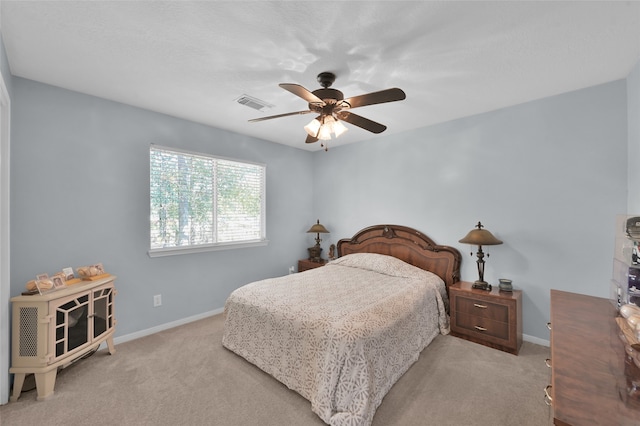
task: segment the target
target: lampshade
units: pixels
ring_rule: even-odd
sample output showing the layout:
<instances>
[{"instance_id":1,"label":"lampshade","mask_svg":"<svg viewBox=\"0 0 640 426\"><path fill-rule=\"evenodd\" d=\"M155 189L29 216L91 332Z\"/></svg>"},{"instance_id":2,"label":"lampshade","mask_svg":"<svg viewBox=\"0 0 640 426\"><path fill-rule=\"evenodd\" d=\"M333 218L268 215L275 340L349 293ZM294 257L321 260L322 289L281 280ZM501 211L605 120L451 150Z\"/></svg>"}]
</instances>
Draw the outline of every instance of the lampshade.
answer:
<instances>
[{"instance_id":1,"label":"lampshade","mask_svg":"<svg viewBox=\"0 0 640 426\"><path fill-rule=\"evenodd\" d=\"M335 121L333 124L333 134L334 132L336 138L338 137L347 131L349 129L345 126L339 121Z\"/></svg>"},{"instance_id":2,"label":"lampshade","mask_svg":"<svg viewBox=\"0 0 640 426\"><path fill-rule=\"evenodd\" d=\"M483 225L478 221L477 228L470 231L468 233L465 237L459 240L460 243L483 246L484 245L496 245L503 244L503 242L495 237L492 233L485 229L482 229Z\"/></svg>"},{"instance_id":3,"label":"lampshade","mask_svg":"<svg viewBox=\"0 0 640 426\"><path fill-rule=\"evenodd\" d=\"M321 124L320 128L316 137L321 140L330 140L331 138L331 128L332 128L331 124Z\"/></svg>"},{"instance_id":4,"label":"lampshade","mask_svg":"<svg viewBox=\"0 0 640 426\"><path fill-rule=\"evenodd\" d=\"M308 233L329 233L329 231L323 226L325 225L320 224L318 219L317 223L312 226L307 232Z\"/></svg>"},{"instance_id":5,"label":"lampshade","mask_svg":"<svg viewBox=\"0 0 640 426\"><path fill-rule=\"evenodd\" d=\"M317 119L321 117L319 117L314 119L304 127L305 130L310 136L315 137L317 135L321 125L320 121Z\"/></svg>"}]
</instances>

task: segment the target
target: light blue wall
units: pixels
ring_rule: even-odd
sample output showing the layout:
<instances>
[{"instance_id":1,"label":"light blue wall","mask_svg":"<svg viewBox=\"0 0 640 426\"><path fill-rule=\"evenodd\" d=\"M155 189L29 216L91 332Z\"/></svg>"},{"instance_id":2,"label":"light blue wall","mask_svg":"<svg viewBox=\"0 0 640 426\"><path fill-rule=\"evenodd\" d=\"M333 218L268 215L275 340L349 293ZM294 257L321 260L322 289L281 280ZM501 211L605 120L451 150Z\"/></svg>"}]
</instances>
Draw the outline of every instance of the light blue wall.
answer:
<instances>
[{"instance_id":1,"label":"light blue wall","mask_svg":"<svg viewBox=\"0 0 640 426\"><path fill-rule=\"evenodd\" d=\"M619 81L463 119L315 153L282 146L23 79L13 77L12 204L12 296L21 292L25 282L41 272L53 272L64 266L78 266L99 261L120 278L118 282L118 336L220 308L231 290L254 279L285 274L311 243L306 230L317 217L332 231L322 242L326 252L328 245L371 224L392 223L412 226L430 235L437 243L457 246L463 254L462 279L476 279L475 257L469 256L470 248L456 242L480 220L506 244L488 248L486 278L495 283L499 277L513 278L515 286L524 290L524 334L547 340L548 290L554 288L608 297L615 215L627 211L627 185L628 113L626 81ZM267 164L268 247L150 259L148 255L148 149L150 142ZM153 294L163 294L163 308L152 308Z\"/></svg>"},{"instance_id":2,"label":"light blue wall","mask_svg":"<svg viewBox=\"0 0 640 426\"><path fill-rule=\"evenodd\" d=\"M27 281L44 272L51 274L66 266L76 267L102 261L106 270L118 276L117 321L116 337L221 308L232 290L253 280L286 274L289 266L306 255L308 240L306 231L315 217L312 207L312 153L244 136L19 78L14 78L11 196L11 296L19 294ZM149 147L152 143L267 164L267 228L268 246L149 259ZM162 293L163 307L153 308L151 297Z\"/></svg>"},{"instance_id":3,"label":"light blue wall","mask_svg":"<svg viewBox=\"0 0 640 426\"><path fill-rule=\"evenodd\" d=\"M640 214L640 166L639 162L640 158L640 61L637 62L627 79L627 99L628 131L628 206L627 214Z\"/></svg>"},{"instance_id":4,"label":"light blue wall","mask_svg":"<svg viewBox=\"0 0 640 426\"><path fill-rule=\"evenodd\" d=\"M387 223L411 226L429 235L438 243L457 247L463 253L462 278L469 281L477 279L476 258L470 256L471 248L458 242L479 220L505 244L485 248L490 254L486 264L485 279L496 284L498 278L512 278L515 287L524 290L523 322L524 334L548 340L549 290L553 288L609 298L614 240L615 215L627 212L627 116L626 81L615 82L395 135L383 136L368 141L314 153L314 210L331 233L324 243L325 247L369 225Z\"/></svg>"}]
</instances>

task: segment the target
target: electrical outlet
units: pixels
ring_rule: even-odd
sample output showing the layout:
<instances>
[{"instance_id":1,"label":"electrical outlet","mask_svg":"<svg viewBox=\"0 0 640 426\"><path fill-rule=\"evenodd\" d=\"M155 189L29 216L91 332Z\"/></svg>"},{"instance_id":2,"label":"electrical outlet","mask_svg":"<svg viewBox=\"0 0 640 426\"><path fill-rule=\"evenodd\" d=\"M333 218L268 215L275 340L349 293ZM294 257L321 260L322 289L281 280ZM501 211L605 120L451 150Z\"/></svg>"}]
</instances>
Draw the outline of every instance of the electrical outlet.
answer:
<instances>
[{"instance_id":1,"label":"electrical outlet","mask_svg":"<svg viewBox=\"0 0 640 426\"><path fill-rule=\"evenodd\" d=\"M289 274L291 274L295 273L295 271L294 266L290 266L289 269Z\"/></svg>"},{"instance_id":2,"label":"electrical outlet","mask_svg":"<svg viewBox=\"0 0 640 426\"><path fill-rule=\"evenodd\" d=\"M153 305L154 307L158 307L162 305L162 296L160 295L154 295L153 298Z\"/></svg>"}]
</instances>

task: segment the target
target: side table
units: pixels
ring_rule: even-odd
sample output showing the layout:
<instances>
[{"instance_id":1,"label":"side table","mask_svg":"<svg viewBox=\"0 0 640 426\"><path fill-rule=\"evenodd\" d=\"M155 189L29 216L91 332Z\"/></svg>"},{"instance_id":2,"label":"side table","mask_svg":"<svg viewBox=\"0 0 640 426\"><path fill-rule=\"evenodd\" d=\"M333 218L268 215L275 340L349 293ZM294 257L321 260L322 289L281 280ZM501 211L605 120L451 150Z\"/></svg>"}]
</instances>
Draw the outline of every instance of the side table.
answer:
<instances>
[{"instance_id":1,"label":"side table","mask_svg":"<svg viewBox=\"0 0 640 426\"><path fill-rule=\"evenodd\" d=\"M509 292L500 291L496 285L491 291L472 288L472 282L458 282L449 287L451 327L451 334L455 336L517 355L522 343L522 290L516 290Z\"/></svg>"}]
</instances>

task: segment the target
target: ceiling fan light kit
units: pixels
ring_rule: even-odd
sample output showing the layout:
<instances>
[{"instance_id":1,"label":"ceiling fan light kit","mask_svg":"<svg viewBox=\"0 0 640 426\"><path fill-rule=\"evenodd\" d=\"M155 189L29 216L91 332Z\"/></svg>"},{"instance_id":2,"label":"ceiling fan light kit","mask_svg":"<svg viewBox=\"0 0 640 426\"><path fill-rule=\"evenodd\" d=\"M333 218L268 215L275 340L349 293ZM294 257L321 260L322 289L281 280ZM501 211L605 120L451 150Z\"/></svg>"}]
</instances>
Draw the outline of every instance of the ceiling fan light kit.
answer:
<instances>
[{"instance_id":1,"label":"ceiling fan light kit","mask_svg":"<svg viewBox=\"0 0 640 426\"><path fill-rule=\"evenodd\" d=\"M311 137L321 140L331 140L331 134L334 134L336 138L347 131L348 131L348 128L332 115L325 115L314 119L308 124L304 128Z\"/></svg>"},{"instance_id":2,"label":"ceiling fan light kit","mask_svg":"<svg viewBox=\"0 0 640 426\"><path fill-rule=\"evenodd\" d=\"M312 92L297 84L283 83L279 86L308 102L308 110L299 111L249 120L250 123L288 116L315 113L321 114L304 127L308 135L305 142L312 143L322 140L330 140L332 134L337 138L349 129L340 122L344 121L376 134L386 130L386 126L350 112L349 109L370 105L402 100L406 99L406 95L399 87L361 95L346 99L341 91L330 88L336 78L335 74L328 72L318 73L317 80L323 87Z\"/></svg>"}]
</instances>

